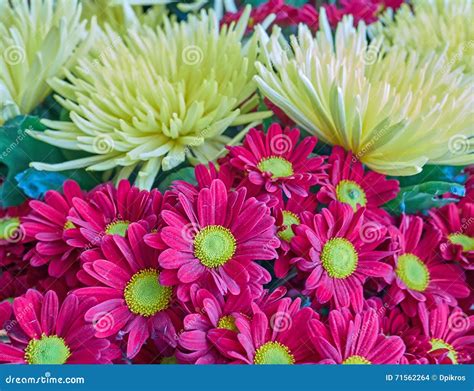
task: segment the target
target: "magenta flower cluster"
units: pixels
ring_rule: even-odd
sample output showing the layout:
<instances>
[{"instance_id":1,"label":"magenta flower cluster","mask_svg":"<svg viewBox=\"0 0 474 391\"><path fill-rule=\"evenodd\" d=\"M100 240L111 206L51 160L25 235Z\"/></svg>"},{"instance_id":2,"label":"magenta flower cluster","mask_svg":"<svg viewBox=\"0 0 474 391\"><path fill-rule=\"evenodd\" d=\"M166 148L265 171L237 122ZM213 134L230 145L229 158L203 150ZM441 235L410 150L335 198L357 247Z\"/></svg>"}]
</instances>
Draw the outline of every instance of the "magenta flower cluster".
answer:
<instances>
[{"instance_id":1,"label":"magenta flower cluster","mask_svg":"<svg viewBox=\"0 0 474 391\"><path fill-rule=\"evenodd\" d=\"M86 193L73 181L66 181L61 192L49 191L42 201L36 200L0 212L0 324L4 342L0 344L0 362L37 364L91 363L282 364L312 363L331 364L391 364L474 363L474 326L472 285L474 273L474 169L467 168L466 196L426 215L391 215L382 207L399 193L398 181L367 170L351 153L335 146L329 156L313 155L318 140L313 137L301 138L299 130L272 125L266 132L252 128L241 145L228 147L228 153L214 165L195 167L196 182L175 181L166 192L138 190L124 179L116 186L108 182Z\"/></svg>"}]
</instances>

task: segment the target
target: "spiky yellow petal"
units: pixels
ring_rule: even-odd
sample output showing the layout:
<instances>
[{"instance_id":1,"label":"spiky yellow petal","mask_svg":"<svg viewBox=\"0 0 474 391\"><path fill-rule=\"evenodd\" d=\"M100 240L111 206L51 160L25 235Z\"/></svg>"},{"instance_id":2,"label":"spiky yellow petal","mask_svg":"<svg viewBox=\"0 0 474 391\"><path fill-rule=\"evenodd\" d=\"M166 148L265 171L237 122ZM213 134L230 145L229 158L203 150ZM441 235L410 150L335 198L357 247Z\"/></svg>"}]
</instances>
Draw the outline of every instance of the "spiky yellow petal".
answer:
<instances>
[{"instance_id":1,"label":"spiky yellow petal","mask_svg":"<svg viewBox=\"0 0 474 391\"><path fill-rule=\"evenodd\" d=\"M322 11L320 31L314 36L306 25L300 25L297 37L291 36L291 46L286 43L277 27L270 37L263 29L259 30L263 53L261 62L257 64L259 75L256 79L262 92L299 125L329 144L343 146L375 171L393 175L412 175L418 173L426 163L463 165L474 162L474 143L470 111L473 104L473 94L466 86L468 81L461 70L451 71L446 69L444 58L433 55L420 57L416 52L395 47L387 51L383 50L381 37L368 44L365 24L361 22L357 28L353 27L352 17L346 17L338 26L334 38L323 9Z\"/></svg>"},{"instance_id":2,"label":"spiky yellow petal","mask_svg":"<svg viewBox=\"0 0 474 391\"><path fill-rule=\"evenodd\" d=\"M472 0L414 0L412 6L405 4L395 13L389 10L381 17L379 22L370 27L371 36L384 36L386 44L399 46L416 50L421 55L428 55L433 52L445 56L447 62L446 66L454 68L459 67L466 73L473 75L474 71L474 4Z\"/></svg>"},{"instance_id":3,"label":"spiky yellow petal","mask_svg":"<svg viewBox=\"0 0 474 391\"><path fill-rule=\"evenodd\" d=\"M238 10L234 0L192 0L185 2L178 2L177 7L180 11L185 12L194 12L198 11L207 5L211 6L214 10L219 20L221 19L225 12L229 12L236 13Z\"/></svg>"},{"instance_id":4,"label":"spiky yellow petal","mask_svg":"<svg viewBox=\"0 0 474 391\"><path fill-rule=\"evenodd\" d=\"M200 16L191 15L186 22L178 23L167 18L159 28L130 29L128 35L121 38L109 28L104 35L109 42L107 53L97 58L92 55L81 60L78 67L67 74L67 82L56 78L50 82L61 104L70 111L71 122L43 121L50 130L31 133L34 137L59 147L90 152L93 156L57 165L33 164L36 169L57 170L85 167L90 170L106 170L119 166L123 167L118 176L123 177L138 169L137 185L150 188L160 168L166 171L177 166L188 157L193 161L206 162L215 158L233 140L223 133L230 125L256 124L264 118L270 116L270 112L251 112L258 104L255 95L257 86L254 80L258 40L254 37L244 45L242 41L250 12L248 8L238 23L220 28L215 14L202 11Z\"/></svg>"},{"instance_id":5,"label":"spiky yellow petal","mask_svg":"<svg viewBox=\"0 0 474 391\"><path fill-rule=\"evenodd\" d=\"M73 66L77 58L83 57L91 45L92 34L88 34L86 30L86 21L80 21L81 7L79 0L37 0L33 1L23 0L0 0L0 125L8 119L16 115L29 113L49 95L51 90L46 81L52 77L63 77L63 69Z\"/></svg>"},{"instance_id":6,"label":"spiky yellow petal","mask_svg":"<svg viewBox=\"0 0 474 391\"><path fill-rule=\"evenodd\" d=\"M161 23L164 17L167 13L165 5L173 0L83 0L83 8L82 17L90 20L95 16L99 25L103 27L107 24L120 34L126 33L127 29L133 27L139 27L143 25L154 27ZM146 9L143 8L144 5L150 6Z\"/></svg>"}]
</instances>

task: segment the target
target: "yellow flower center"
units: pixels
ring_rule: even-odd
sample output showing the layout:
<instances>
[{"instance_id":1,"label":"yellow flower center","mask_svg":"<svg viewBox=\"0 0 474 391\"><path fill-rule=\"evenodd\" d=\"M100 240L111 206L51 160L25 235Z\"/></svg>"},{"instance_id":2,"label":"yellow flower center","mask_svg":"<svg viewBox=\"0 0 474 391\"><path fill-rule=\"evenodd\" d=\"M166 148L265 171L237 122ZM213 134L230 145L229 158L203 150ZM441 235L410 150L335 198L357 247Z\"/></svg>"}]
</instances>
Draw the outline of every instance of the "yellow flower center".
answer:
<instances>
[{"instance_id":1,"label":"yellow flower center","mask_svg":"<svg viewBox=\"0 0 474 391\"><path fill-rule=\"evenodd\" d=\"M209 225L198 232L194 239L194 254L200 261L203 265L209 268L216 268L223 265L232 258L236 250L236 241L230 230L224 227L217 225Z\"/></svg>"},{"instance_id":2,"label":"yellow flower center","mask_svg":"<svg viewBox=\"0 0 474 391\"><path fill-rule=\"evenodd\" d=\"M458 354L454 348L453 347L453 346L447 343L441 339L435 338L434 338L430 340L432 348L430 352L440 349L446 349L449 351L448 356L452 362L454 364L458 364Z\"/></svg>"},{"instance_id":3,"label":"yellow flower center","mask_svg":"<svg viewBox=\"0 0 474 391\"><path fill-rule=\"evenodd\" d=\"M261 346L256 350L254 360L254 364L281 364L286 365L295 363L295 360L288 347L278 342L271 341L266 343Z\"/></svg>"},{"instance_id":4,"label":"yellow flower center","mask_svg":"<svg viewBox=\"0 0 474 391\"><path fill-rule=\"evenodd\" d=\"M365 358L361 356L357 355L353 355L344 360L342 364L356 364L360 365L363 364L368 365L366 364L371 364L371 362Z\"/></svg>"},{"instance_id":5,"label":"yellow flower center","mask_svg":"<svg viewBox=\"0 0 474 391\"><path fill-rule=\"evenodd\" d=\"M64 231L66 231L66 230L75 228L75 226L71 221L67 220L64 225L63 228Z\"/></svg>"},{"instance_id":6,"label":"yellow flower center","mask_svg":"<svg viewBox=\"0 0 474 391\"><path fill-rule=\"evenodd\" d=\"M146 317L152 316L158 312L167 309L169 306L172 294L172 287L162 286L159 282L159 272L155 269L151 269L142 270L133 275L124 290L124 298L129 309L132 313Z\"/></svg>"},{"instance_id":7,"label":"yellow flower center","mask_svg":"<svg viewBox=\"0 0 474 391\"><path fill-rule=\"evenodd\" d=\"M461 245L463 249L463 251L474 251L474 238L463 234L450 234L448 237L451 243Z\"/></svg>"},{"instance_id":8,"label":"yellow flower center","mask_svg":"<svg viewBox=\"0 0 474 391\"><path fill-rule=\"evenodd\" d=\"M43 334L40 339L34 339L30 340L25 350L25 361L29 364L64 364L70 356L71 354L69 347L65 343L64 339L57 336L56 335L50 336Z\"/></svg>"},{"instance_id":9,"label":"yellow flower center","mask_svg":"<svg viewBox=\"0 0 474 391\"><path fill-rule=\"evenodd\" d=\"M268 172L272 174L272 178L276 179L277 178L282 178L291 176L294 174L293 167L291 162L279 156L271 156L263 159L259 162L258 167L262 172Z\"/></svg>"},{"instance_id":10,"label":"yellow flower center","mask_svg":"<svg viewBox=\"0 0 474 391\"><path fill-rule=\"evenodd\" d=\"M415 255L407 253L402 255L398 257L398 261L397 266L395 271L397 275L403 282L407 287L411 289L416 291L423 292L428 286L430 281L430 277L429 270L420 258Z\"/></svg>"},{"instance_id":11,"label":"yellow flower center","mask_svg":"<svg viewBox=\"0 0 474 391\"><path fill-rule=\"evenodd\" d=\"M168 365L169 364L177 364L177 360L175 356L171 356L169 357L165 357L160 360L160 364Z\"/></svg>"},{"instance_id":12,"label":"yellow flower center","mask_svg":"<svg viewBox=\"0 0 474 391\"><path fill-rule=\"evenodd\" d=\"M349 180L341 180L338 184L336 188L336 196L338 201L351 205L354 211L357 210L358 205L365 206L367 202L365 191L356 182Z\"/></svg>"},{"instance_id":13,"label":"yellow flower center","mask_svg":"<svg viewBox=\"0 0 474 391\"><path fill-rule=\"evenodd\" d=\"M229 315L228 315L220 318L218 322L218 328L226 329L232 331L238 332L238 330L235 323L235 319L233 316Z\"/></svg>"},{"instance_id":14,"label":"yellow flower center","mask_svg":"<svg viewBox=\"0 0 474 391\"><path fill-rule=\"evenodd\" d=\"M107 225L105 230L106 234L113 235L119 235L123 237L125 237L128 228L130 224L130 222L125 220L117 220Z\"/></svg>"},{"instance_id":15,"label":"yellow flower center","mask_svg":"<svg viewBox=\"0 0 474 391\"><path fill-rule=\"evenodd\" d=\"M353 274L357 267L358 261L358 254L351 242L344 238L332 238L326 242L321 253L322 265L330 277L343 279L348 277Z\"/></svg>"},{"instance_id":16,"label":"yellow flower center","mask_svg":"<svg viewBox=\"0 0 474 391\"><path fill-rule=\"evenodd\" d=\"M284 211L282 212L283 216L283 225L287 227L283 230L278 232L279 237L284 240L288 242L292 239L295 235L292 229L292 225L299 225L301 221L300 220L297 215L289 211Z\"/></svg>"}]
</instances>

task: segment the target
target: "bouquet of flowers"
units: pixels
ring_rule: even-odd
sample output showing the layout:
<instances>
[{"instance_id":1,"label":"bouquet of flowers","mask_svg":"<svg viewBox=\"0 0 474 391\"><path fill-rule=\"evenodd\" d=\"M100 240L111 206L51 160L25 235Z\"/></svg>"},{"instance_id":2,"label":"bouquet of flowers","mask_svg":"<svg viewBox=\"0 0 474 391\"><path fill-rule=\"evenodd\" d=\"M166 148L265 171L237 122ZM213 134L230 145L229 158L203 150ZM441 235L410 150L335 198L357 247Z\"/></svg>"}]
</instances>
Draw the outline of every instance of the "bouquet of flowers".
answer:
<instances>
[{"instance_id":1,"label":"bouquet of flowers","mask_svg":"<svg viewBox=\"0 0 474 391\"><path fill-rule=\"evenodd\" d=\"M339 1L271 0L267 1L65 0L0 0L0 362L32 364L459 364L474 363L474 93L474 4L469 0L343 0Z\"/></svg>"}]
</instances>

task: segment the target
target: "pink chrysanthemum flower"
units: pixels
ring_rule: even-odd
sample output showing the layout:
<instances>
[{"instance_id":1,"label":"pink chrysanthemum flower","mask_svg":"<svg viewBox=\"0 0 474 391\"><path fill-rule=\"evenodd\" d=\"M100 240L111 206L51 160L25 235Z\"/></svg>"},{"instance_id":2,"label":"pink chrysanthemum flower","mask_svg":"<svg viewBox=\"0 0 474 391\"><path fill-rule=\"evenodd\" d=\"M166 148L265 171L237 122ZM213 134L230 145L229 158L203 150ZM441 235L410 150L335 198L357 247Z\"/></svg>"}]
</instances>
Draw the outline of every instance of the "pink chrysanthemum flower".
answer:
<instances>
[{"instance_id":1,"label":"pink chrysanthemum flower","mask_svg":"<svg viewBox=\"0 0 474 391\"><path fill-rule=\"evenodd\" d=\"M391 266L380 260L393 253L388 251L377 251L377 247L386 240L386 228L380 225L375 233L365 234L367 225L373 226L371 222L366 223L364 219L364 208L360 208L355 214L351 206L334 201L330 204L328 209L323 209L320 214L308 215L301 225L294 226L295 236L291 242L292 248L297 256L291 261L307 276L304 293L314 296L318 303L332 302L337 308L351 306L357 311L362 310L363 300L363 285L367 277L380 277L388 279L392 272Z\"/></svg>"},{"instance_id":2,"label":"pink chrysanthemum flower","mask_svg":"<svg viewBox=\"0 0 474 391\"><path fill-rule=\"evenodd\" d=\"M275 312L271 314L260 309L257 305L253 306L254 315L250 318L243 316L236 316L235 325L238 331L237 341L224 339L222 331L218 330L210 337L223 355L228 357L233 364L296 364L313 362L314 353L310 347L307 323L317 315L311 308L301 308L301 302L299 298L292 302L290 298L280 299Z\"/></svg>"},{"instance_id":3,"label":"pink chrysanthemum flower","mask_svg":"<svg viewBox=\"0 0 474 391\"><path fill-rule=\"evenodd\" d=\"M177 180L172 183L171 188L176 193L183 193L188 198L194 198L198 196L200 190L204 188L209 188L213 181L217 179L221 180L224 184L227 190L232 190L235 180L235 178L228 163L223 165L218 168L211 161L208 167L203 164L196 165L194 172L197 184L195 185L182 180Z\"/></svg>"},{"instance_id":4,"label":"pink chrysanthemum flower","mask_svg":"<svg viewBox=\"0 0 474 391\"><path fill-rule=\"evenodd\" d=\"M24 245L32 239L27 236L24 227L24 218L29 212L28 202L26 202L17 207L11 207L4 209L0 208L0 267L9 265L18 261L21 261L27 249Z\"/></svg>"},{"instance_id":5,"label":"pink chrysanthemum flower","mask_svg":"<svg viewBox=\"0 0 474 391\"><path fill-rule=\"evenodd\" d=\"M443 262L438 255L438 250L441 237L441 232L429 224L425 224L420 217L403 215L399 229L393 232L392 246L397 252L393 257L395 274L394 279L387 292L386 299L390 305L400 304L405 312L410 316L415 316L417 312L417 303L426 301L435 302L445 301L452 306L457 304L456 298L461 298L469 296L469 289L466 284L463 270L456 264Z\"/></svg>"},{"instance_id":6,"label":"pink chrysanthemum flower","mask_svg":"<svg viewBox=\"0 0 474 391\"><path fill-rule=\"evenodd\" d=\"M445 303L439 303L433 309L429 310L425 304L421 302L418 313L425 335L430 338L431 347L430 354L436 356L439 363L452 364L470 364L474 363L474 316L469 316L463 312L460 308L456 307L452 309Z\"/></svg>"},{"instance_id":7,"label":"pink chrysanthemum flower","mask_svg":"<svg viewBox=\"0 0 474 391\"><path fill-rule=\"evenodd\" d=\"M278 228L278 237L280 238L281 244L279 251L279 256L275 262L275 273L278 278L282 278L286 276L291 265L290 264L291 259L295 256L291 251L290 242L295 235L293 230L293 226L301 224L303 212L315 213L318 202L315 194L311 194L306 197L294 196L285 202L281 196L278 205L273 208L273 214L276 219L276 224Z\"/></svg>"},{"instance_id":8,"label":"pink chrysanthemum flower","mask_svg":"<svg viewBox=\"0 0 474 391\"><path fill-rule=\"evenodd\" d=\"M48 191L45 195L44 202L34 200L30 201L31 212L25 218L25 222L23 225L27 235L35 238L36 242L35 250L29 252L28 257L32 266L37 267L48 264L48 272L52 277L59 278L66 274L66 280L70 286L74 286L76 282L75 274L77 273L79 265L78 260L80 253L78 249L67 244L66 240L64 236L64 232L75 227L68 219L69 212L73 204L72 204L74 197L85 201L85 195L81 190L78 184L71 180L67 180L63 186L63 194L56 191Z\"/></svg>"},{"instance_id":9,"label":"pink chrysanthemum flower","mask_svg":"<svg viewBox=\"0 0 474 391\"><path fill-rule=\"evenodd\" d=\"M336 27L339 21L341 21L343 16L350 14L354 16L354 24L358 24L361 20L368 24L376 22L383 11L391 7L395 12L404 2L404 0L341 0L341 8L331 5L333 8L329 10L332 11L328 14L332 16L328 19L332 27Z\"/></svg>"},{"instance_id":10,"label":"pink chrysanthemum flower","mask_svg":"<svg viewBox=\"0 0 474 391\"><path fill-rule=\"evenodd\" d=\"M64 232L69 245L83 249L87 248L98 247L106 236L115 235L126 236L129 225L134 222L148 223L148 227L153 228L157 221L157 214L160 210L163 197L156 189L151 192L132 186L128 180L122 180L116 188L110 183L96 189L87 200L77 197L72 200L73 206L68 217L69 224L71 228Z\"/></svg>"},{"instance_id":11,"label":"pink chrysanthemum flower","mask_svg":"<svg viewBox=\"0 0 474 391\"><path fill-rule=\"evenodd\" d=\"M219 294L213 294L209 290L201 288L197 285L193 285L190 290L191 301L188 315L184 317L184 330L179 335L179 344L180 350L177 352L176 356L179 361L185 363L205 364L222 363L226 363L230 360L221 354L213 344L210 339L210 337L216 329L220 329L219 338L226 338L228 344L233 339L237 345L237 329L235 325L236 316L244 315L251 316L251 308L252 298L249 288L243 289L241 293L236 296L228 294L225 297Z\"/></svg>"},{"instance_id":12,"label":"pink chrysanthemum flower","mask_svg":"<svg viewBox=\"0 0 474 391\"><path fill-rule=\"evenodd\" d=\"M255 197L259 201L266 203L270 207L276 205L278 200L275 196L261 191L261 187L252 184L244 179L236 169L231 166L227 157L220 159L220 166L218 168L210 161L208 168L205 164L200 164L195 167L195 176L197 183L196 185L180 180L174 181L171 186L172 191L166 193L167 198L167 202L171 203L172 198L177 198L177 193L183 193L187 198L192 199L197 197L201 189L205 188L209 188L212 182L217 179L221 180L224 183L227 190L234 190L245 187L247 198Z\"/></svg>"},{"instance_id":13,"label":"pink chrysanthemum flower","mask_svg":"<svg viewBox=\"0 0 474 391\"><path fill-rule=\"evenodd\" d=\"M132 223L128 228L127 239L119 235L108 236L103 239L101 248L105 258L82 264L84 271L101 283L94 286L77 289L74 293L80 297L93 297L97 300L98 304L88 310L85 315L85 319L95 325L97 338L106 338L119 334L129 334L127 345L127 358L133 358L150 336L160 333L169 345L176 345L173 319L176 315L172 307L173 297L173 288L159 284L160 271L158 265L158 253L143 243L143 238L147 232L140 223Z\"/></svg>"},{"instance_id":14,"label":"pink chrysanthemum flower","mask_svg":"<svg viewBox=\"0 0 474 391\"><path fill-rule=\"evenodd\" d=\"M270 281L270 274L254 260L274 260L277 255L275 248L279 246L279 241L275 236L276 228L268 207L254 198L246 199L246 189L228 192L222 180L214 180L209 188L201 189L197 198L189 199L182 193L178 194L178 207L162 211L162 217L166 225L159 233L147 235L145 242L152 247L160 249L167 248L159 255L159 263L164 270L160 276L161 282L168 286L177 286L177 297L183 301L189 301L189 289L192 283L217 287L222 294L230 293L238 296L244 287L249 286L253 294L261 293L262 285Z\"/></svg>"},{"instance_id":15,"label":"pink chrysanthemum flower","mask_svg":"<svg viewBox=\"0 0 474 391\"><path fill-rule=\"evenodd\" d=\"M314 157L309 157L317 143L317 137L307 137L298 144L300 133L298 129L282 129L279 124L275 123L269 127L267 134L252 128L247 135L242 146L228 147L231 158L230 161L232 165L243 172L248 173L248 181L255 185L262 186L268 193L274 193L281 189L289 199L292 195L307 196L310 187L322 182L326 178L324 158L320 156Z\"/></svg>"},{"instance_id":16,"label":"pink chrysanthemum flower","mask_svg":"<svg viewBox=\"0 0 474 391\"><path fill-rule=\"evenodd\" d=\"M386 211L379 209L382 205L396 197L399 191L399 182L396 180L387 180L384 175L371 171L365 172L364 167L351 152L345 152L343 148L339 146L335 146L328 160L329 166L328 172L329 176L328 181L318 192L318 199L323 203L328 204L333 200L348 204L356 211L359 207L364 207L367 209L366 216L372 219L383 220L390 222L390 217Z\"/></svg>"},{"instance_id":17,"label":"pink chrysanthemum flower","mask_svg":"<svg viewBox=\"0 0 474 391\"><path fill-rule=\"evenodd\" d=\"M274 23L280 26L295 26L304 21L305 20L301 16L299 8L285 4L285 0L269 0L254 8L251 12L249 22L247 27L249 31L257 24L261 23L273 13L275 16ZM222 20L222 24L229 24L232 22L236 22L241 18L244 8L243 8L237 12L229 12L224 15Z\"/></svg>"},{"instance_id":18,"label":"pink chrysanthemum flower","mask_svg":"<svg viewBox=\"0 0 474 391\"><path fill-rule=\"evenodd\" d=\"M461 266L467 270L474 270L474 203L464 203L461 205L451 203L439 209L433 209L430 213L432 223L442 232L443 237L439 248L442 256L445 260L459 262Z\"/></svg>"},{"instance_id":19,"label":"pink chrysanthemum flower","mask_svg":"<svg viewBox=\"0 0 474 391\"><path fill-rule=\"evenodd\" d=\"M380 322L382 333L387 336L393 335L400 337L403 341L406 347L405 353L401 359L399 364L433 364L437 362L429 356L429 351L431 347L430 339L425 335L419 324L415 324L414 318L409 317L398 307L391 308L378 297L373 297L365 302L365 309L371 308L375 310Z\"/></svg>"},{"instance_id":20,"label":"pink chrysanthemum flower","mask_svg":"<svg viewBox=\"0 0 474 391\"><path fill-rule=\"evenodd\" d=\"M74 294L68 295L64 302L60 303L55 291L48 291L44 296L35 290L29 290L24 296L15 299L13 303L14 319L4 325L10 340L10 344L0 343L0 362L23 364L109 364L113 358L118 357L118 351L108 340L95 338L93 326L85 323L84 314L94 300L92 299L79 300Z\"/></svg>"},{"instance_id":21,"label":"pink chrysanthemum flower","mask_svg":"<svg viewBox=\"0 0 474 391\"><path fill-rule=\"evenodd\" d=\"M397 336L386 336L382 334L379 319L374 309L368 309L354 315L347 309L330 311L327 326L317 319L310 321L309 332L312 343L321 358L319 364L395 364L399 363L405 351L405 346L401 338Z\"/></svg>"},{"instance_id":22,"label":"pink chrysanthemum flower","mask_svg":"<svg viewBox=\"0 0 474 391\"><path fill-rule=\"evenodd\" d=\"M302 215L304 212L315 213L318 204L316 196L317 195L311 194L306 197L295 196L285 201L281 196L278 205L275 206L273 214L275 215L277 227L279 228L278 233L277 233L282 242L280 247L285 251L289 251L291 239L295 236L293 229L293 226L301 224Z\"/></svg>"}]
</instances>

